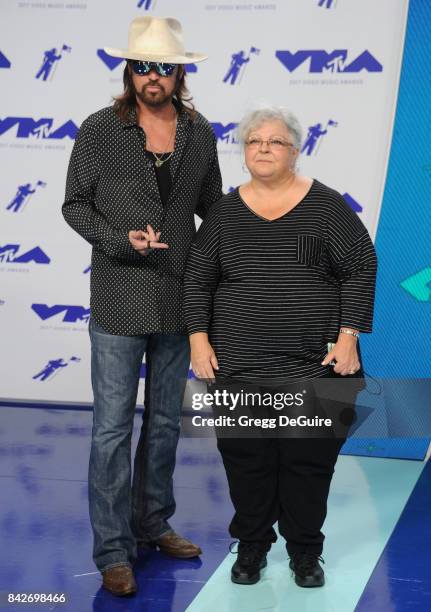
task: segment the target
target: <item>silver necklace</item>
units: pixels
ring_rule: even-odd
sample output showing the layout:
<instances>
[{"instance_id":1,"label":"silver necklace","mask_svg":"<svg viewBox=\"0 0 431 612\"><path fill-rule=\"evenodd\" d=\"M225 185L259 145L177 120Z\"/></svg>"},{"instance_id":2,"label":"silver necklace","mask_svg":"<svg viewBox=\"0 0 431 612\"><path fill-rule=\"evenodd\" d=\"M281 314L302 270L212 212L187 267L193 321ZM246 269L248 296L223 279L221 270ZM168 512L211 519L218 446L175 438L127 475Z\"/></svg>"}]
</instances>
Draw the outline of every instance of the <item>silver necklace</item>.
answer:
<instances>
[{"instance_id":1,"label":"silver necklace","mask_svg":"<svg viewBox=\"0 0 431 612\"><path fill-rule=\"evenodd\" d=\"M158 169L160 167L171 158L174 152L173 150L167 157L163 159L157 155L154 151L150 151L155 158L155 165ZM175 116L175 119L173 123L173 126L166 148L168 148L170 142L175 131L176 127L177 118Z\"/></svg>"},{"instance_id":2,"label":"silver necklace","mask_svg":"<svg viewBox=\"0 0 431 612\"><path fill-rule=\"evenodd\" d=\"M166 162L168 161L173 154L173 150L167 157L163 159L156 154L154 151L151 152L155 158L155 166L159 168L160 167Z\"/></svg>"}]
</instances>

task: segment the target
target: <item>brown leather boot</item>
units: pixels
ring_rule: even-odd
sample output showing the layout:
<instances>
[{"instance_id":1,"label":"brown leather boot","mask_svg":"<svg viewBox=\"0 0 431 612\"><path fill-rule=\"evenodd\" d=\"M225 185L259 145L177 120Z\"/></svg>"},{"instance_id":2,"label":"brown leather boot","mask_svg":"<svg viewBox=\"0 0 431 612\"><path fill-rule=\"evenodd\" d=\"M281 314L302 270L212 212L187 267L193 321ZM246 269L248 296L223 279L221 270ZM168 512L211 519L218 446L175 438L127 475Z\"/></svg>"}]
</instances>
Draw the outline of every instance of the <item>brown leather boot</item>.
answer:
<instances>
[{"instance_id":1,"label":"brown leather boot","mask_svg":"<svg viewBox=\"0 0 431 612\"><path fill-rule=\"evenodd\" d=\"M175 557L184 559L196 557L203 553L200 547L194 544L189 540L179 535L173 531L171 531L161 536L154 542L161 551L167 554Z\"/></svg>"},{"instance_id":2,"label":"brown leather boot","mask_svg":"<svg viewBox=\"0 0 431 612\"><path fill-rule=\"evenodd\" d=\"M127 596L135 594L137 590L137 587L131 567L126 565L119 565L108 569L102 572L104 589L106 589L116 596Z\"/></svg>"}]
</instances>

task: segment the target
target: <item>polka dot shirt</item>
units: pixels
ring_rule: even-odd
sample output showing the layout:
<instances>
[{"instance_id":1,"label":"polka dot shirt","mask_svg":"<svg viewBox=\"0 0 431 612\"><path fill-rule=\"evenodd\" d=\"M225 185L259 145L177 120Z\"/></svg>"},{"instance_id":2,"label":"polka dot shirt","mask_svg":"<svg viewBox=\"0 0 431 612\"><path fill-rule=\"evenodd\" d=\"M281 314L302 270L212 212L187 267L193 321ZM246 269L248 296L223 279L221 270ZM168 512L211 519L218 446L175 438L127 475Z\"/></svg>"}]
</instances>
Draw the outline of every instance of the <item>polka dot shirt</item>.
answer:
<instances>
[{"instance_id":1,"label":"polka dot shirt","mask_svg":"<svg viewBox=\"0 0 431 612\"><path fill-rule=\"evenodd\" d=\"M158 187L154 164L145 151L145 131L138 125L135 109L130 113L128 122L121 121L110 106L91 115L83 122L74 145L68 169L65 200L62 210L67 223L92 245L91 298L91 316L95 322L112 335L137 335L149 333L186 333L182 306L183 276L189 249L196 233L194 213L204 219L212 204L222 197L221 179L214 133L208 121L198 113L193 120L187 112L181 111L178 116L175 149L170 161L172 186L167 204L163 206ZM128 238L128 231L136 229L145 229L148 224L161 233L160 241L168 244L170 248L151 251L146 257L133 250Z\"/></svg>"}]
</instances>

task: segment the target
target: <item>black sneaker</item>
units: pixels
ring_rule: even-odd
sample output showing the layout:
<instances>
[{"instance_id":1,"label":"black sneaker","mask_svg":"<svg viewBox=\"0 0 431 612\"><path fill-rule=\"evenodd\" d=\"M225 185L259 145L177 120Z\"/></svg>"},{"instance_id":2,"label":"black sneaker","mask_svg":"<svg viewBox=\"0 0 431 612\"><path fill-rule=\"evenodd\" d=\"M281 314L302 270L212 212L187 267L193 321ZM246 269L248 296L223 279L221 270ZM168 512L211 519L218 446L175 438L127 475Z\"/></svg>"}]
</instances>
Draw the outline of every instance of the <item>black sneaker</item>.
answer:
<instances>
[{"instance_id":1,"label":"black sneaker","mask_svg":"<svg viewBox=\"0 0 431 612\"><path fill-rule=\"evenodd\" d=\"M264 542L248 542L240 541L238 545L238 557L231 570L231 580L235 583L245 585L251 585L257 583L260 579L260 570L267 566L267 561L266 556L271 544ZM230 545L230 552L233 552L231 548L235 542Z\"/></svg>"},{"instance_id":2,"label":"black sneaker","mask_svg":"<svg viewBox=\"0 0 431 612\"><path fill-rule=\"evenodd\" d=\"M295 575L295 581L298 586L305 587L319 587L325 584L324 572L318 561L324 562L323 558L316 553L298 551L289 554L291 561L290 559L289 567Z\"/></svg>"}]
</instances>

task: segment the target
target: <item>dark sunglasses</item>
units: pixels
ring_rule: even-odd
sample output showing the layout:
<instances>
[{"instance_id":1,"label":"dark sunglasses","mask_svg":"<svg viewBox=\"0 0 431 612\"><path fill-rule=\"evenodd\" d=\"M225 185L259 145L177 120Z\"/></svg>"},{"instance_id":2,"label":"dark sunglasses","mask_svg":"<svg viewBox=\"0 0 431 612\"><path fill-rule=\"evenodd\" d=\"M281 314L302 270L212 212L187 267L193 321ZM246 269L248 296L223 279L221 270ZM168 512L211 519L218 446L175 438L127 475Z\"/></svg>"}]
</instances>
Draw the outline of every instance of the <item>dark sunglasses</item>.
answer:
<instances>
[{"instance_id":1,"label":"dark sunglasses","mask_svg":"<svg viewBox=\"0 0 431 612\"><path fill-rule=\"evenodd\" d=\"M150 73L150 71L154 69L158 75L165 77L171 76L177 64L165 63L159 62L139 61L135 60L131 62L132 68L135 74L142 75L146 75Z\"/></svg>"}]
</instances>

